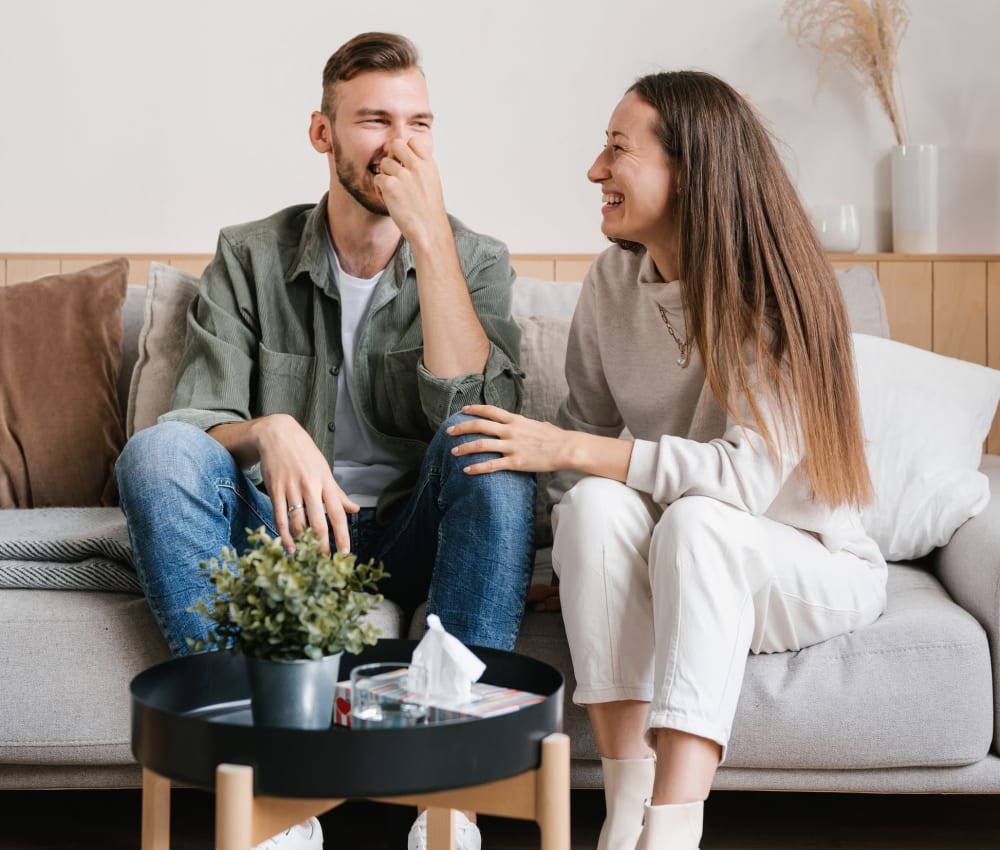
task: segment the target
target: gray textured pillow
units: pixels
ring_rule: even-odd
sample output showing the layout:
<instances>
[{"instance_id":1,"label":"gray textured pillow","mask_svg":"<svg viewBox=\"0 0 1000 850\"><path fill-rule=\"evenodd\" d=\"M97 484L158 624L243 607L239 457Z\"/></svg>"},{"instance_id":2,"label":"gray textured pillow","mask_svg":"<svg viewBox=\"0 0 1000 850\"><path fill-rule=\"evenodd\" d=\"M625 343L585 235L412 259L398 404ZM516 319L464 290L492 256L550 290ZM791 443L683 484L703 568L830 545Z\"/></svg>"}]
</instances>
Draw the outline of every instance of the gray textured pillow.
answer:
<instances>
[{"instance_id":1,"label":"gray textured pillow","mask_svg":"<svg viewBox=\"0 0 1000 850\"><path fill-rule=\"evenodd\" d=\"M885 305L879 283L873 271L865 266L853 266L846 269L837 270L836 275L844 300L852 332L887 338L890 336Z\"/></svg>"},{"instance_id":2,"label":"gray textured pillow","mask_svg":"<svg viewBox=\"0 0 1000 850\"><path fill-rule=\"evenodd\" d=\"M571 318L582 288L582 282L558 282L519 276L514 282L512 294L512 313L515 317L528 316L554 316Z\"/></svg>"},{"instance_id":3,"label":"gray textured pillow","mask_svg":"<svg viewBox=\"0 0 1000 850\"><path fill-rule=\"evenodd\" d=\"M568 390L564 367L571 319L552 316L515 317L522 331L520 365L525 374L522 414L531 418L552 422ZM538 475L538 499L536 503L536 547L541 548L552 545L552 533L547 504L546 488L551 474L542 473Z\"/></svg>"},{"instance_id":4,"label":"gray textured pillow","mask_svg":"<svg viewBox=\"0 0 1000 850\"><path fill-rule=\"evenodd\" d=\"M198 278L186 272L168 265L154 262L150 264L144 312L144 321L138 340L138 358L132 376L126 415L126 434L129 438L137 431L156 424L158 416L169 409L173 393L177 370L185 345L187 308L197 291Z\"/></svg>"}]
</instances>

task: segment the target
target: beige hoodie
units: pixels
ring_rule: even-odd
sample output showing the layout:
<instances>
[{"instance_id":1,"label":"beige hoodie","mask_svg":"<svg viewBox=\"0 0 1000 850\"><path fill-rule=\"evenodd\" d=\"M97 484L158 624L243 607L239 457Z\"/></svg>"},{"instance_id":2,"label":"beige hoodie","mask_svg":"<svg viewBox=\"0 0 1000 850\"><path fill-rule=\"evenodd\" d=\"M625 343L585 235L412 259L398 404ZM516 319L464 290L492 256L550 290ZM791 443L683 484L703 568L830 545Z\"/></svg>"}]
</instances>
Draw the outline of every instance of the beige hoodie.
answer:
<instances>
[{"instance_id":1,"label":"beige hoodie","mask_svg":"<svg viewBox=\"0 0 1000 850\"><path fill-rule=\"evenodd\" d=\"M679 337L686 338L679 282L664 283L646 252L632 253L615 246L603 251L587 273L571 327L566 366L569 393L556 418L561 427L617 438L625 427L635 440L626 483L665 505L690 494L711 497L756 515L761 515L816 535L831 552L848 551L878 567L885 567L880 551L861 526L859 511L846 507L832 509L813 500L811 488L803 466L796 422L775 429L796 437L781 440L779 458L771 459L745 398L738 401L745 428L725 413L707 385L701 356L694 350L687 368L679 366L679 347L667 331L657 305L662 306ZM572 484L573 476L558 476L553 491L557 496Z\"/></svg>"}]
</instances>

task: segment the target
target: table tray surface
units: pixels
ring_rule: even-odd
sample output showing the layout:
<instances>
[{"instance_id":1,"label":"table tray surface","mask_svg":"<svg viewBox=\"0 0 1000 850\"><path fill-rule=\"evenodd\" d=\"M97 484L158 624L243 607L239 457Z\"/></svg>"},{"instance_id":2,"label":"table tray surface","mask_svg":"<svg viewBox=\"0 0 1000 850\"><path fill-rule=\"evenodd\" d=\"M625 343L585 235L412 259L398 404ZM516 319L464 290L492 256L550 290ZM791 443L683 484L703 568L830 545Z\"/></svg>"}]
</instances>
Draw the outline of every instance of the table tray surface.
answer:
<instances>
[{"instance_id":1,"label":"table tray surface","mask_svg":"<svg viewBox=\"0 0 1000 850\"><path fill-rule=\"evenodd\" d=\"M213 652L171 660L144 671L131 682L133 753L141 765L175 781L207 788L214 788L216 767L224 762L254 766L255 793L289 797L332 798L401 796L474 785L509 777L539 766L541 738L562 728L563 676L554 668L530 657L492 649L471 647L487 666L481 681L540 694L545 700L510 713L488 718L465 718L411 728L355 729L335 725L323 730L259 727L252 724L245 659L226 652ZM377 661L408 661L417 641L382 640L359 655L343 655L339 678L345 681L354 665Z\"/></svg>"}]
</instances>

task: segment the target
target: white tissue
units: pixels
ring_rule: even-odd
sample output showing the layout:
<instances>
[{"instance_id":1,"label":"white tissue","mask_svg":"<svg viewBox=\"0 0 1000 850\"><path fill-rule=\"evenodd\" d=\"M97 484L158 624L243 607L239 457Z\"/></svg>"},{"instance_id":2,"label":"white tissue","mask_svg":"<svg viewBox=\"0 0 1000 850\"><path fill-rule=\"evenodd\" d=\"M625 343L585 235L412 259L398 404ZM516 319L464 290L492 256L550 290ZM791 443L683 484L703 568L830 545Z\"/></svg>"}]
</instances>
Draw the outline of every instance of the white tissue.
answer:
<instances>
[{"instance_id":1,"label":"white tissue","mask_svg":"<svg viewBox=\"0 0 1000 850\"><path fill-rule=\"evenodd\" d=\"M444 629L438 616L431 614L427 616L428 630L413 651L407 687L411 692L424 693L426 702L437 705L446 705L451 702L465 702L471 699L471 684L480 678L487 666L459 640Z\"/></svg>"}]
</instances>

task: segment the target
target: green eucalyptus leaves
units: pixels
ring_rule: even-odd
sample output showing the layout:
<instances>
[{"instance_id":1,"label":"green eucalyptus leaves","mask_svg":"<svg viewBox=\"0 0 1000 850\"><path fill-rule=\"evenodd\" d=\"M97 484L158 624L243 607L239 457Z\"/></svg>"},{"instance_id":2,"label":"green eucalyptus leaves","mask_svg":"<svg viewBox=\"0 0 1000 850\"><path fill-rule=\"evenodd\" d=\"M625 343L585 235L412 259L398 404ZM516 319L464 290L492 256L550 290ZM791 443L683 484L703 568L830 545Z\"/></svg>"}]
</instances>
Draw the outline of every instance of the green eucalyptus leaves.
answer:
<instances>
[{"instance_id":1,"label":"green eucalyptus leaves","mask_svg":"<svg viewBox=\"0 0 1000 850\"><path fill-rule=\"evenodd\" d=\"M381 563L376 566L373 561L357 564L357 555L338 553L329 556L322 553L315 533L307 528L297 539L294 553L286 553L279 539L269 537L263 526L248 535L250 546L240 558L227 547L223 548L221 558L199 563L215 587L214 595L190 608L212 623L206 640L186 639L195 652L207 647L233 648L250 657L274 660L317 659L343 651L358 654L364 645L374 645L381 631L369 623L360 623L361 618L384 597L376 591L377 584L386 574Z\"/></svg>"}]
</instances>

